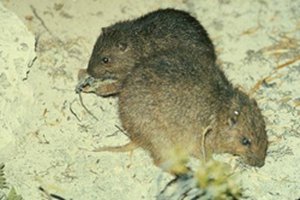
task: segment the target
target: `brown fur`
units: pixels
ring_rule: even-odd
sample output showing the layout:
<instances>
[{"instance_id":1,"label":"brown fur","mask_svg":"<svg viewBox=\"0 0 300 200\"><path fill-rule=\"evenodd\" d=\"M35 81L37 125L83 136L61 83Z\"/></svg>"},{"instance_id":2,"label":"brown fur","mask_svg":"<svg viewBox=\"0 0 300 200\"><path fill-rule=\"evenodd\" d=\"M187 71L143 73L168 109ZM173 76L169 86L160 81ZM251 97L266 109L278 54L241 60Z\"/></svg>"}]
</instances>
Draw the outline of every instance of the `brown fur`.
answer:
<instances>
[{"instance_id":1,"label":"brown fur","mask_svg":"<svg viewBox=\"0 0 300 200\"><path fill-rule=\"evenodd\" d=\"M197 43L192 41L193 46L177 43L176 48L171 44L165 42L161 44L164 48L152 48L152 41L157 36L148 29L147 36L138 36L129 29L123 29L118 38L117 27L121 24L117 24L107 29L105 33L99 37L90 60L87 72L101 82L109 79L114 82L98 86L95 92L100 96L115 95L119 96L119 111L122 124L133 144L141 147L149 152L157 165L161 166L170 160L170 156L175 149L181 149L188 154L199 158L208 157L213 153L229 153L241 156L247 164L260 167L264 165L267 147L267 137L263 118L255 100L231 85L220 68L215 63L214 49L207 35L203 35L207 42ZM109 62L102 62L105 57L109 58ZM172 39L172 31L166 34ZM122 38L125 34L124 40L127 44L122 43ZM118 147L118 152L123 148ZM163 9L156 12L164 12ZM185 34L191 34L188 30ZM123 150L128 150L125 146ZM207 47L213 48L208 50ZM201 50L202 46L205 50Z\"/></svg>"}]
</instances>

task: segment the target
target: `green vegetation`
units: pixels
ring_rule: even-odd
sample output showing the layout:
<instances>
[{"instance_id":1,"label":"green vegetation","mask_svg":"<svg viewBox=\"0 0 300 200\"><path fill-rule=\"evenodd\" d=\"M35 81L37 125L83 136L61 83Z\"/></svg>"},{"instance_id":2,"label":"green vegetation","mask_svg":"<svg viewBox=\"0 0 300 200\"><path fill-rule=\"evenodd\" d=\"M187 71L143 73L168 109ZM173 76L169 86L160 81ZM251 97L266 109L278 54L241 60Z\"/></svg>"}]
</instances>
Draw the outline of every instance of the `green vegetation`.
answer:
<instances>
[{"instance_id":1,"label":"green vegetation","mask_svg":"<svg viewBox=\"0 0 300 200\"><path fill-rule=\"evenodd\" d=\"M0 163L0 200L23 200L22 196L18 195L14 187L11 187L7 195L5 195L4 191L9 189L8 185L5 178L4 169L5 165L2 163Z\"/></svg>"},{"instance_id":2,"label":"green vegetation","mask_svg":"<svg viewBox=\"0 0 300 200\"><path fill-rule=\"evenodd\" d=\"M199 199L204 200L237 200L242 198L242 187L238 183L229 165L217 161L211 160L206 162L202 162L198 168L194 169L187 167L189 160L187 155L184 150L175 148L174 151L169 154L169 161L162 165L162 168L167 171L176 176L175 178L165 185L164 189L157 195L157 200L192 200L190 199L197 200Z\"/></svg>"}]
</instances>

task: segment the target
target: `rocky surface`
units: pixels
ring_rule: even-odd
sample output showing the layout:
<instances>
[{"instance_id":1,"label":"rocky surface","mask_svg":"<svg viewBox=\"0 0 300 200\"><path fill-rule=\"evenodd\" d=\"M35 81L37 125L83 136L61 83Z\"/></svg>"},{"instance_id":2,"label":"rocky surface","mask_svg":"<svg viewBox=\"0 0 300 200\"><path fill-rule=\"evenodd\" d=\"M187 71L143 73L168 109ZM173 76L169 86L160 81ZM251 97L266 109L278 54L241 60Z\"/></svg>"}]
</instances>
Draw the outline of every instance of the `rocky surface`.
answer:
<instances>
[{"instance_id":1,"label":"rocky surface","mask_svg":"<svg viewBox=\"0 0 300 200\"><path fill-rule=\"evenodd\" d=\"M217 49L219 61L230 80L257 99L266 120L270 144L265 166L258 169L237 165L235 171L240 174L240 180L249 199L296 199L300 197L300 176L299 172L300 152L300 31L300 1L289 0L285 1L232 1L228 0L210 1L182 0L170 1L123 1L61 0L47 1L29 0L25 1L3 0L0 4L0 122L0 162L4 162L7 181L27 200L38 199L48 199L47 193L55 194L67 199L155 199L157 194L172 177L164 173L152 164L150 157L140 148L131 155L127 153L93 153L80 148L91 149L98 146L124 144L128 138L119 130L120 125L117 112L117 98L102 98L91 95L83 94L83 101L96 117L91 116L81 105L77 94L73 91L77 81L77 70L86 67L94 43L102 28L120 20L130 19L159 8L172 7L189 11L200 20L209 33ZM46 192L40 191L41 186Z\"/></svg>"}]
</instances>

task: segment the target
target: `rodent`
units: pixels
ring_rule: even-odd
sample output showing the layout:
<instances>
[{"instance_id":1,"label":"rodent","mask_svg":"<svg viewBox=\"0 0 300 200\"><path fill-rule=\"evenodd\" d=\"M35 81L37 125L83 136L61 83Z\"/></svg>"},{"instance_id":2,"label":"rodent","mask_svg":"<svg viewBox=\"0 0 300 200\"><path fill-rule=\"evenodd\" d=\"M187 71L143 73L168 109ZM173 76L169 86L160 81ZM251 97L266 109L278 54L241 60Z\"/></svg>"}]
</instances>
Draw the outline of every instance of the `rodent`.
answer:
<instances>
[{"instance_id":1,"label":"rodent","mask_svg":"<svg viewBox=\"0 0 300 200\"><path fill-rule=\"evenodd\" d=\"M178 147L185 150L188 154L199 158L203 157L203 148L208 156L214 153L229 153L240 156L246 164L260 167L264 165L268 145L264 119L256 101L238 89L233 87L217 64L213 45L206 32L197 20L184 11L168 9L151 12L151 13L135 20L120 22L107 28L98 38L92 53L87 70L88 74L103 83L108 79L114 82L97 86L95 93L101 96L115 95L119 97L119 112L122 125L132 142L122 147L108 147L100 148L99 151L106 150L119 151L132 149L137 146L149 151L156 165L161 166L168 161L170 151ZM177 26L177 21L184 23L186 17L191 18L192 23ZM142 31L147 27L146 35L136 34L136 30ZM145 25L149 20L155 29L152 29ZM160 21L160 15L170 23ZM167 36L166 42L162 39ZM80 74L87 72L81 70ZM156 34L158 29L161 34ZM159 43L155 40L159 37Z\"/></svg>"},{"instance_id":2,"label":"rodent","mask_svg":"<svg viewBox=\"0 0 300 200\"><path fill-rule=\"evenodd\" d=\"M158 55L158 52L162 52L170 49L189 48L197 49L198 53L197 57L202 57L202 62L208 65L213 65L216 59L216 57L213 44L206 31L198 21L188 13L186 12L173 9L161 9L149 13L139 18L132 20L120 22L106 28L102 28L102 32L95 44L87 70L90 75L96 78L107 79L116 79L121 80L131 69L136 61L144 57L150 56L154 53ZM106 68L100 67L96 67L105 64Z\"/></svg>"}]
</instances>

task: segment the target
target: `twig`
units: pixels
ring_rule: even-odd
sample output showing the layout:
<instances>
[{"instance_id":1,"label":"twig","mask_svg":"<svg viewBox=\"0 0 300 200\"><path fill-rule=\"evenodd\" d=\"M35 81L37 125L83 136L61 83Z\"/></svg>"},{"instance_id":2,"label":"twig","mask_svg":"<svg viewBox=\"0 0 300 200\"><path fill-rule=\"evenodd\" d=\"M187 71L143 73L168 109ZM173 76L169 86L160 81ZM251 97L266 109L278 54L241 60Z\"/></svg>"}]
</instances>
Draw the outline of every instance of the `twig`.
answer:
<instances>
[{"instance_id":1,"label":"twig","mask_svg":"<svg viewBox=\"0 0 300 200\"><path fill-rule=\"evenodd\" d=\"M41 33L40 33L35 36L35 40L34 49L36 53L38 51L38 47L41 35Z\"/></svg>"},{"instance_id":2,"label":"twig","mask_svg":"<svg viewBox=\"0 0 300 200\"><path fill-rule=\"evenodd\" d=\"M115 127L121 132L125 135L129 137L128 133L120 127L119 126L115 124Z\"/></svg>"},{"instance_id":3,"label":"twig","mask_svg":"<svg viewBox=\"0 0 300 200\"><path fill-rule=\"evenodd\" d=\"M37 58L37 56L35 56L29 64L28 62L28 68L31 68L35 62ZM30 70L28 70L25 75L25 76L22 80L22 81L26 81L28 79L28 75L30 72Z\"/></svg>"},{"instance_id":4,"label":"twig","mask_svg":"<svg viewBox=\"0 0 300 200\"><path fill-rule=\"evenodd\" d=\"M169 187L177 182L179 178L179 176L177 176L174 178L166 184L164 188L160 191L159 196L163 194L164 192L165 194L165 192Z\"/></svg>"},{"instance_id":5,"label":"twig","mask_svg":"<svg viewBox=\"0 0 300 200\"><path fill-rule=\"evenodd\" d=\"M31 4L30 7L35 17L39 20L41 24L48 33L53 36L53 34L50 30L46 25L44 21L38 14L35 8L35 6L34 8Z\"/></svg>"},{"instance_id":6,"label":"twig","mask_svg":"<svg viewBox=\"0 0 300 200\"><path fill-rule=\"evenodd\" d=\"M35 6L34 8L31 4L30 7L34 15L40 22L42 26L52 37L57 39L59 43L63 44L63 41L58 38L58 37L53 34L51 30L47 27L44 21L38 14L35 8Z\"/></svg>"},{"instance_id":7,"label":"twig","mask_svg":"<svg viewBox=\"0 0 300 200\"><path fill-rule=\"evenodd\" d=\"M42 194L45 194L47 199L50 200L55 199L62 200L66 200L66 199L58 195L51 193L47 192L41 185L38 189L44 193Z\"/></svg>"},{"instance_id":8,"label":"twig","mask_svg":"<svg viewBox=\"0 0 300 200\"><path fill-rule=\"evenodd\" d=\"M295 57L293 60L290 60L282 64L278 65L275 69L275 70L279 70L280 69L288 66L294 63L299 61L300 60L300 56Z\"/></svg>"},{"instance_id":9,"label":"twig","mask_svg":"<svg viewBox=\"0 0 300 200\"><path fill-rule=\"evenodd\" d=\"M98 121L100 120L85 106L83 102L81 92L77 93L79 94L79 99L82 106L88 113L89 114L95 119Z\"/></svg>"},{"instance_id":10,"label":"twig","mask_svg":"<svg viewBox=\"0 0 300 200\"><path fill-rule=\"evenodd\" d=\"M51 197L55 199L62 200L66 200L66 199L58 195L54 194L50 194Z\"/></svg>"},{"instance_id":11,"label":"twig","mask_svg":"<svg viewBox=\"0 0 300 200\"><path fill-rule=\"evenodd\" d=\"M81 120L75 112L73 111L72 106L75 101L75 99L70 103L69 108L70 112L74 115L79 122L81 122Z\"/></svg>"},{"instance_id":12,"label":"twig","mask_svg":"<svg viewBox=\"0 0 300 200\"><path fill-rule=\"evenodd\" d=\"M42 193L43 191L43 193L46 197L48 200L51 200L51 197L49 193L41 186L38 187L38 188Z\"/></svg>"},{"instance_id":13,"label":"twig","mask_svg":"<svg viewBox=\"0 0 300 200\"><path fill-rule=\"evenodd\" d=\"M293 64L299 61L300 60L300 56L298 56L293 59L286 62L277 66L276 68L271 71L270 75L267 76L262 78L263 79L258 80L256 84L251 88L249 94L251 95L255 93L259 88L260 90L260 88L266 80L271 78L274 74L280 70Z\"/></svg>"}]
</instances>

